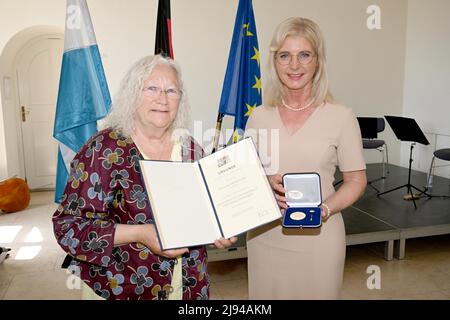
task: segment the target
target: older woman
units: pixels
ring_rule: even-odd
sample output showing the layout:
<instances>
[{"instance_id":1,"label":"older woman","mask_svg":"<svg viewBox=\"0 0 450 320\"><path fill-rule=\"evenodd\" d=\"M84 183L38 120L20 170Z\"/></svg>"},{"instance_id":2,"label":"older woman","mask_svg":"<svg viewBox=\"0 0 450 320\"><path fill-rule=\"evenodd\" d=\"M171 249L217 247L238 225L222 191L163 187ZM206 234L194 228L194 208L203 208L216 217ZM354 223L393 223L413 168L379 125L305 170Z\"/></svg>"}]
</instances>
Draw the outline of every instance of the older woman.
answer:
<instances>
[{"instance_id":1,"label":"older woman","mask_svg":"<svg viewBox=\"0 0 450 320\"><path fill-rule=\"evenodd\" d=\"M203 153L199 145L188 135L174 134L185 127L189 112L179 68L173 60L158 55L143 58L132 67L124 78L111 110L104 124L106 128L95 135L84 145L73 160L71 173L61 204L53 217L55 235L60 245L69 255L70 269L79 274L83 281L99 296L106 299L207 299L209 295L209 280L205 247L162 251L158 241L150 207L139 168L139 159L171 160L176 161L194 161L202 157ZM214 243L219 249L231 245L237 238L219 239Z\"/></svg>"},{"instance_id":2,"label":"older woman","mask_svg":"<svg viewBox=\"0 0 450 320\"><path fill-rule=\"evenodd\" d=\"M271 142L268 152L271 159L278 159L280 165L270 178L271 185L277 195L277 199L281 208L287 208L286 201L281 175L285 173L304 172L317 172L321 175L322 200L322 228L313 230L283 229L280 222L265 226L249 233L247 245L248 254L249 294L250 299L338 299L341 290L345 257L345 232L341 210L353 204L362 194L366 186L365 163L362 152L362 142L356 117L350 108L334 103L328 91L328 85L324 41L319 28L313 21L302 18L291 18L282 22L277 28L273 36L270 48L269 69L270 73L267 87L265 106L254 110L246 127L254 132L262 132L268 129L279 131L279 141ZM344 183L337 192L333 187L334 175L337 164L343 173ZM258 135L255 139L262 139L263 135Z\"/></svg>"}]
</instances>

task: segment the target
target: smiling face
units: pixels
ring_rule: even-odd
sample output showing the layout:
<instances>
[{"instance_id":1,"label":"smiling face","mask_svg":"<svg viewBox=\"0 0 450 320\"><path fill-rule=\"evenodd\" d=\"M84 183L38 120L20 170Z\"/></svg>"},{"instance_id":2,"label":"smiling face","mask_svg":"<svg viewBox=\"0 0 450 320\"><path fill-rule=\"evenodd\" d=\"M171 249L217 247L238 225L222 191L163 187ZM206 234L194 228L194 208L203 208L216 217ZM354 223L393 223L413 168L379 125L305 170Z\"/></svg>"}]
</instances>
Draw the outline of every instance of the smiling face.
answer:
<instances>
[{"instance_id":1,"label":"smiling face","mask_svg":"<svg viewBox=\"0 0 450 320\"><path fill-rule=\"evenodd\" d=\"M292 58L289 64L284 65L275 60L275 65L278 76L285 89L297 91L298 90L311 89L314 76L317 69L317 59L315 55L315 51L309 41L305 38L301 36L288 36L283 43L277 52L278 57L280 55L283 57L290 54ZM298 57L304 56L309 53L313 55L311 61L305 64L300 63Z\"/></svg>"},{"instance_id":2,"label":"smiling face","mask_svg":"<svg viewBox=\"0 0 450 320\"><path fill-rule=\"evenodd\" d=\"M136 109L135 120L136 129L143 132L167 130L171 125L175 119L177 114L180 101L180 97L176 92L180 92L178 78L176 72L172 67L165 65L157 65L145 82L144 86L143 99L141 105Z\"/></svg>"}]
</instances>

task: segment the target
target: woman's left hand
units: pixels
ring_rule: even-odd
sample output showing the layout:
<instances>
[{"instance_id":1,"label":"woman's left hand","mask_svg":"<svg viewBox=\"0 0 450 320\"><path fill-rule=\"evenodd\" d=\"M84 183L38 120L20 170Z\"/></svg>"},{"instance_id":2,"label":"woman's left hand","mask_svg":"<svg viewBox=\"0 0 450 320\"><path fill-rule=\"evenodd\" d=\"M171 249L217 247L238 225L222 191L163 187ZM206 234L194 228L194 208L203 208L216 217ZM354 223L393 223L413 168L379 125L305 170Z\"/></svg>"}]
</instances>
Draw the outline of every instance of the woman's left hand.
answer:
<instances>
[{"instance_id":1,"label":"woman's left hand","mask_svg":"<svg viewBox=\"0 0 450 320\"><path fill-rule=\"evenodd\" d=\"M274 192L275 197L280 208L281 209L285 209L288 207L286 201L287 203L287 199L285 196L286 191L283 186L282 178L281 174L275 174L277 175L273 175L267 176L270 184Z\"/></svg>"},{"instance_id":2,"label":"woman's left hand","mask_svg":"<svg viewBox=\"0 0 450 320\"><path fill-rule=\"evenodd\" d=\"M323 206L320 206L321 210L321 217L323 222L326 222L330 217L330 215L328 213L328 209Z\"/></svg>"},{"instance_id":3,"label":"woman's left hand","mask_svg":"<svg viewBox=\"0 0 450 320\"><path fill-rule=\"evenodd\" d=\"M233 244L236 243L238 238L236 237L232 237L228 239L222 238L218 238L220 239L215 240L214 244L216 248L221 249L223 249L229 247Z\"/></svg>"}]
</instances>

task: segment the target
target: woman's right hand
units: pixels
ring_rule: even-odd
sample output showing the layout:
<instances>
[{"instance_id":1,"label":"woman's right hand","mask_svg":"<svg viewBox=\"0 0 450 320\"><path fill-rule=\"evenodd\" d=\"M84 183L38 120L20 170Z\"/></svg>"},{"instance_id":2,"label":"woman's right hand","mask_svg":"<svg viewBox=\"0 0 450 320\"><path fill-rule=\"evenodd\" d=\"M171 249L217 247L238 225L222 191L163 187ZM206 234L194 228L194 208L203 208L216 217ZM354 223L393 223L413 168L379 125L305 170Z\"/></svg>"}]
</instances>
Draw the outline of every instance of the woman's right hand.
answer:
<instances>
[{"instance_id":1,"label":"woman's right hand","mask_svg":"<svg viewBox=\"0 0 450 320\"><path fill-rule=\"evenodd\" d=\"M268 179L271 186L274 191L275 195L275 197L279 206L282 210L284 213L284 210L288 207L286 202L287 200L285 196L285 190L282 183L282 176L279 174L275 174L277 175L272 175L268 176Z\"/></svg>"},{"instance_id":2,"label":"woman's right hand","mask_svg":"<svg viewBox=\"0 0 450 320\"><path fill-rule=\"evenodd\" d=\"M175 249L166 250L162 250L158 240L157 233L154 224L145 224L140 226L138 241L139 242L151 250L151 252L157 255L162 256L168 258L175 258L189 251L187 248Z\"/></svg>"}]
</instances>

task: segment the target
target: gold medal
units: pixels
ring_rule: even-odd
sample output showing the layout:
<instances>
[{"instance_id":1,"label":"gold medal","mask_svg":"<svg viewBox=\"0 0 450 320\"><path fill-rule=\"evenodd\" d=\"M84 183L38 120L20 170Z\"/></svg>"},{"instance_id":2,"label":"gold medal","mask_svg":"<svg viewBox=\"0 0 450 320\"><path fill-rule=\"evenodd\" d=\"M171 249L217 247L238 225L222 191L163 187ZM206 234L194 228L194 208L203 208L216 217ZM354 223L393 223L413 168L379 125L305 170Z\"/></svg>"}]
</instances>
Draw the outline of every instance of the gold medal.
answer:
<instances>
[{"instance_id":1,"label":"gold medal","mask_svg":"<svg viewBox=\"0 0 450 320\"><path fill-rule=\"evenodd\" d=\"M306 216L306 214L305 213L300 211L295 211L297 212L293 212L290 216L291 219L297 221L303 220Z\"/></svg>"}]
</instances>

